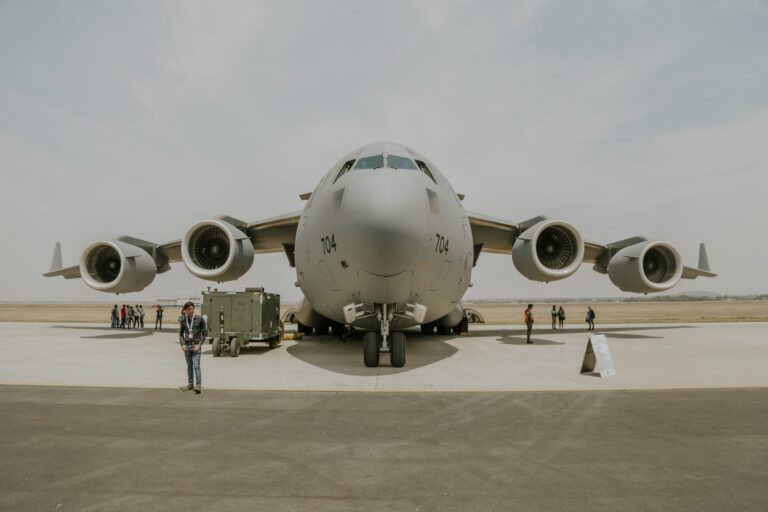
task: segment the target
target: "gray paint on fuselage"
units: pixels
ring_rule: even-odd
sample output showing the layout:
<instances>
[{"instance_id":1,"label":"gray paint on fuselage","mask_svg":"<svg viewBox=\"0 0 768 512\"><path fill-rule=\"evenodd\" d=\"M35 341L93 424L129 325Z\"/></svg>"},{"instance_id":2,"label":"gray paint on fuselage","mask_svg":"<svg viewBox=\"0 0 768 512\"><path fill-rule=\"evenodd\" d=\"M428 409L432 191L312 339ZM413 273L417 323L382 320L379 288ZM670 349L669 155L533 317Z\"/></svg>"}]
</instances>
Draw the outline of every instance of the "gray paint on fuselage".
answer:
<instances>
[{"instance_id":1,"label":"gray paint on fuselage","mask_svg":"<svg viewBox=\"0 0 768 512\"><path fill-rule=\"evenodd\" d=\"M375 143L348 154L328 171L310 197L298 226L296 236L296 266L298 283L306 298L317 312L337 322L344 322L342 307L350 303L396 303L401 308L408 302L417 302L428 307L425 322L431 322L451 312L465 292L470 282L473 252L472 235L466 213L451 186L434 164L419 154L396 143ZM398 155L425 162L437 183L420 170L383 168L350 170L336 180L337 175L346 161L383 153ZM408 327L416 322L396 317L392 325L394 329ZM355 324L372 330L378 327L378 321L369 319ZM433 198L430 206L428 188Z\"/></svg>"}]
</instances>

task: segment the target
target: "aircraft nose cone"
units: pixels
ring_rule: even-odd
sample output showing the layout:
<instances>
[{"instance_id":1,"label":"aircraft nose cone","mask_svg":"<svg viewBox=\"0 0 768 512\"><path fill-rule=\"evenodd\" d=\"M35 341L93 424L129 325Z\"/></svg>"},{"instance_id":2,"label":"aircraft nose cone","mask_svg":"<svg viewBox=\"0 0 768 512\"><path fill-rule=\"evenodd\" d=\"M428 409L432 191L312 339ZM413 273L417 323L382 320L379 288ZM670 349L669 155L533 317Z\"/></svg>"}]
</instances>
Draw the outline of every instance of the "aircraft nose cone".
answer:
<instances>
[{"instance_id":1,"label":"aircraft nose cone","mask_svg":"<svg viewBox=\"0 0 768 512\"><path fill-rule=\"evenodd\" d=\"M350 252L359 269L381 276L390 276L414 268L427 238L426 227L428 200L424 186L406 176L397 175L398 171L376 170L373 175L352 185L345 191L342 209L346 218Z\"/></svg>"}]
</instances>

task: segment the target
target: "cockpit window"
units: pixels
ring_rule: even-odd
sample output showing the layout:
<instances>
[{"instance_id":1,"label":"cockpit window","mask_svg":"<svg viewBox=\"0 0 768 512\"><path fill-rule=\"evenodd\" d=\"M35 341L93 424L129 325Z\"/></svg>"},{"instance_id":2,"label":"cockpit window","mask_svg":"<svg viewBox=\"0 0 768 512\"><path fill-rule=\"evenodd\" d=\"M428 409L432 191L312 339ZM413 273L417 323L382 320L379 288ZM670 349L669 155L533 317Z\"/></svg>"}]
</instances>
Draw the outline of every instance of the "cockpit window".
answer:
<instances>
[{"instance_id":1,"label":"cockpit window","mask_svg":"<svg viewBox=\"0 0 768 512\"><path fill-rule=\"evenodd\" d=\"M354 168L355 170L360 169L376 169L384 167L384 155L374 155L376 156L367 157L359 159L356 164Z\"/></svg>"},{"instance_id":2,"label":"cockpit window","mask_svg":"<svg viewBox=\"0 0 768 512\"><path fill-rule=\"evenodd\" d=\"M387 159L388 161L388 167L394 169L408 169L417 170L417 168L413 162L409 159L404 157L393 155L388 155Z\"/></svg>"},{"instance_id":3,"label":"cockpit window","mask_svg":"<svg viewBox=\"0 0 768 512\"><path fill-rule=\"evenodd\" d=\"M334 184L342 176L351 169L353 164L354 164L354 160L350 160L345 163L340 170L333 182Z\"/></svg>"},{"instance_id":4,"label":"cockpit window","mask_svg":"<svg viewBox=\"0 0 768 512\"><path fill-rule=\"evenodd\" d=\"M433 175L426 164L422 161L416 160L416 164L418 165L419 170L420 170L429 177L432 181L436 183L436 181Z\"/></svg>"}]
</instances>

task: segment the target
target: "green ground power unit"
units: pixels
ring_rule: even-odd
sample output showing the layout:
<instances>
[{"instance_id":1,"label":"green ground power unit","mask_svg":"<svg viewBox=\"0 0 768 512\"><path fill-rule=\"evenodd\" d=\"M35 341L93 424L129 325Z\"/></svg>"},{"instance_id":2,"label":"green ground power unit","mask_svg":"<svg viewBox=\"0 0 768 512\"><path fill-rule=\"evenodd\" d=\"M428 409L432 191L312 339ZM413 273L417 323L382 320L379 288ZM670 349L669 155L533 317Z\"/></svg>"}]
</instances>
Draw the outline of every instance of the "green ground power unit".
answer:
<instances>
[{"instance_id":1,"label":"green ground power unit","mask_svg":"<svg viewBox=\"0 0 768 512\"><path fill-rule=\"evenodd\" d=\"M280 345L281 337L280 310L280 298L278 294L265 293L263 288L247 288L241 292L204 291L202 301L202 314L207 315L208 323L209 341L212 345L213 356L218 357L225 353L237 358L241 348L252 342L263 342L268 344L271 350Z\"/></svg>"}]
</instances>

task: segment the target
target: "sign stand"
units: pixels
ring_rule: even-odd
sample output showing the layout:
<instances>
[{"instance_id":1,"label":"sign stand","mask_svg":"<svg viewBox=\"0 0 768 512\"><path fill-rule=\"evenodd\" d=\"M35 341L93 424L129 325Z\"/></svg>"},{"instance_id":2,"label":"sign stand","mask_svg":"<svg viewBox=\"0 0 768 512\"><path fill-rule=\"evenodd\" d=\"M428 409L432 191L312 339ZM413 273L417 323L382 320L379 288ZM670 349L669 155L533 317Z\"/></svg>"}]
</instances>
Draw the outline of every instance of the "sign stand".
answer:
<instances>
[{"instance_id":1,"label":"sign stand","mask_svg":"<svg viewBox=\"0 0 768 512\"><path fill-rule=\"evenodd\" d=\"M581 368L581 374L595 372L597 367L600 376L605 377L615 375L616 373L605 335L590 335L586 348Z\"/></svg>"}]
</instances>

